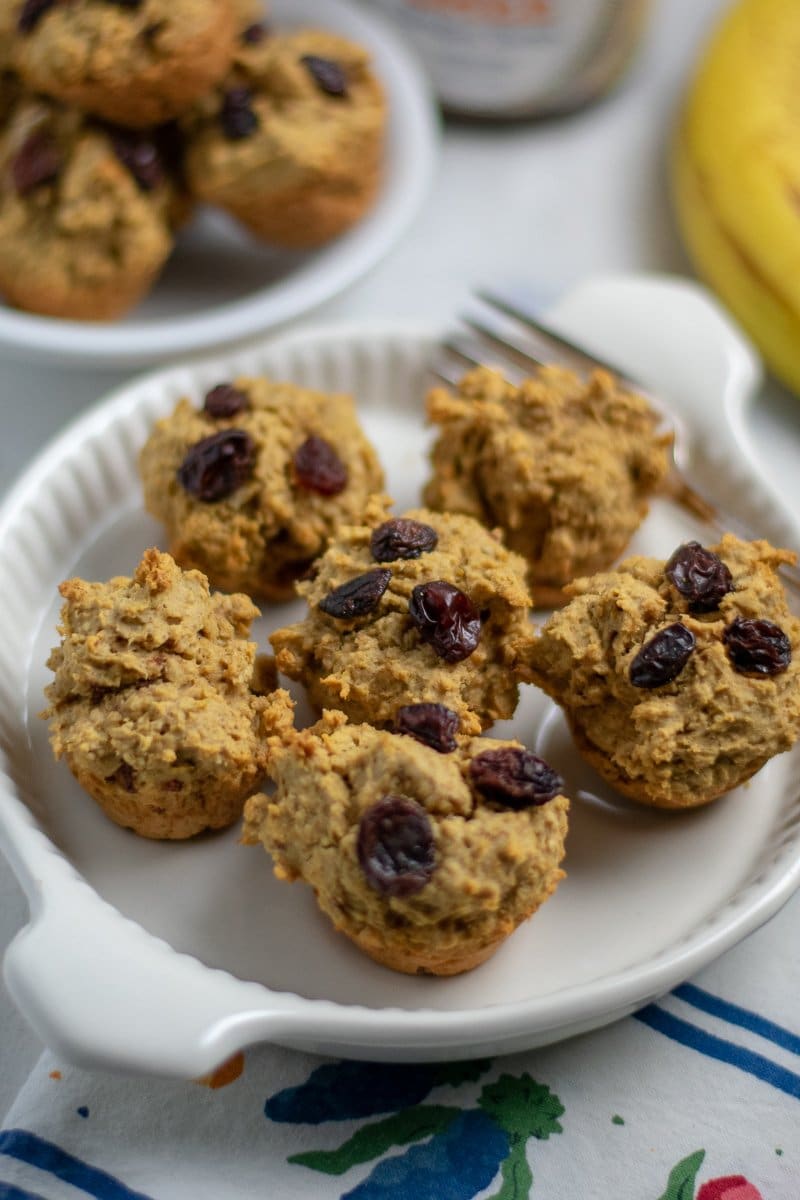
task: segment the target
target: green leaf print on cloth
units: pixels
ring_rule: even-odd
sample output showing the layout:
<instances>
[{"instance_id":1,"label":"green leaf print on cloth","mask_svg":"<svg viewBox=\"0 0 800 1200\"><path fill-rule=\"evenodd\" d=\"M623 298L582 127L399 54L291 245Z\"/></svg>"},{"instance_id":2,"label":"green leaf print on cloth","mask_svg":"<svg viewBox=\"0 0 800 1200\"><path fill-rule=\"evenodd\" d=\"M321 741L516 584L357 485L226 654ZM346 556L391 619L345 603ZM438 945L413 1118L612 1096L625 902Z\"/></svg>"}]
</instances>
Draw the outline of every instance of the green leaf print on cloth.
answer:
<instances>
[{"instance_id":1,"label":"green leaf print on cloth","mask_svg":"<svg viewBox=\"0 0 800 1200\"><path fill-rule=\"evenodd\" d=\"M375 1163L368 1177L344 1195L355 1200L420 1200L450 1198L468 1200L485 1189L500 1172L500 1186L491 1200L528 1200L534 1180L527 1156L528 1139L544 1140L563 1131L559 1119L565 1111L558 1097L526 1073L520 1076L505 1074L482 1088L475 1108L409 1102L414 1095L421 1098L437 1086L459 1087L476 1081L491 1065L484 1062L440 1066L434 1075L430 1066L395 1071L396 1097L392 1115L364 1124L335 1150L306 1151L289 1157L288 1162L335 1177L361 1164ZM306 1083L268 1098L264 1115L274 1120L316 1124L334 1119L330 1092L345 1100L340 1119L352 1119L355 1109L364 1116L391 1108L390 1069L375 1065L342 1063L319 1068ZM357 1099L348 1093L357 1076L360 1087Z\"/></svg>"}]
</instances>

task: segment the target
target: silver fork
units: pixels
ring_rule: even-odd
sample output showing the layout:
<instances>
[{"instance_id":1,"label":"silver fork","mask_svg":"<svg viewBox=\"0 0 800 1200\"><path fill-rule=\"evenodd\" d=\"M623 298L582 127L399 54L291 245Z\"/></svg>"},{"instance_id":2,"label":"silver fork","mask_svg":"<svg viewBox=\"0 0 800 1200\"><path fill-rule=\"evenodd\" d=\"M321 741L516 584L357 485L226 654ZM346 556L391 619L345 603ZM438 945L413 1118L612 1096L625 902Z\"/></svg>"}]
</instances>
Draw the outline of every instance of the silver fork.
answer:
<instances>
[{"instance_id":1,"label":"silver fork","mask_svg":"<svg viewBox=\"0 0 800 1200\"><path fill-rule=\"evenodd\" d=\"M689 450L688 432L682 421L656 396L627 372L607 360L602 360L539 321L527 312L486 290L478 290L475 295L496 319L498 313L507 322L504 328L470 315L461 317L461 322L470 332L468 341L454 334L442 342L440 357L431 365L431 373L450 386L456 386L464 369L487 364L500 355L502 368L514 367L525 375L547 364L563 365L584 374L600 368L612 373L623 387L645 397L660 419L660 431L671 434L670 451L670 470L663 489L668 498L720 533L731 532L746 540L756 540L761 536L737 517L721 510L698 489L687 473ZM800 597L800 567L784 565L779 568L783 581ZM513 337L504 332L510 322L523 336ZM534 353L530 343L534 338L540 357Z\"/></svg>"}]
</instances>

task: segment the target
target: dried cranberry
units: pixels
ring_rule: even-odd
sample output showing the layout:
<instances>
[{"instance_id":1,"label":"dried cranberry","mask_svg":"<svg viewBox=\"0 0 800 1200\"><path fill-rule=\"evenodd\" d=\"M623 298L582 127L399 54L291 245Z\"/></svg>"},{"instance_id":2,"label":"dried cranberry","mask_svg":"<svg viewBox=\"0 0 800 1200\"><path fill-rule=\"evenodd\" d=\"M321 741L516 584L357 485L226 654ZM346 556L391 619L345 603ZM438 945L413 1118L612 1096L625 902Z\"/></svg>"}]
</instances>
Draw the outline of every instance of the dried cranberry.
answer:
<instances>
[{"instance_id":1,"label":"dried cranberry","mask_svg":"<svg viewBox=\"0 0 800 1200\"><path fill-rule=\"evenodd\" d=\"M241 41L247 45L256 45L262 43L269 35L269 27L264 23L252 23L243 30L241 34Z\"/></svg>"},{"instance_id":2,"label":"dried cranberry","mask_svg":"<svg viewBox=\"0 0 800 1200\"><path fill-rule=\"evenodd\" d=\"M361 816L357 839L358 860L368 884L382 896L407 897L420 891L429 881L435 868L435 844L432 826L424 808L414 800L404 796L389 794L370 806Z\"/></svg>"},{"instance_id":3,"label":"dried cranberry","mask_svg":"<svg viewBox=\"0 0 800 1200\"><path fill-rule=\"evenodd\" d=\"M117 784L122 787L124 791L131 794L137 791L134 769L128 763L123 761L119 767L112 774L106 778L106 782Z\"/></svg>"},{"instance_id":4,"label":"dried cranberry","mask_svg":"<svg viewBox=\"0 0 800 1200\"><path fill-rule=\"evenodd\" d=\"M178 479L185 490L204 502L213 503L228 497L252 475L255 462L255 446L246 430L226 429L201 440L189 449L178 471Z\"/></svg>"},{"instance_id":5,"label":"dried cranberry","mask_svg":"<svg viewBox=\"0 0 800 1200\"><path fill-rule=\"evenodd\" d=\"M250 408L250 401L248 395L230 384L223 383L214 387L206 394L204 404L204 411L214 419L228 419Z\"/></svg>"},{"instance_id":6,"label":"dried cranberry","mask_svg":"<svg viewBox=\"0 0 800 1200\"><path fill-rule=\"evenodd\" d=\"M792 652L790 639L778 625L767 619L751 619L738 617L724 631L723 638L727 646L729 656L735 669L741 673L771 676L784 672L791 662Z\"/></svg>"},{"instance_id":7,"label":"dried cranberry","mask_svg":"<svg viewBox=\"0 0 800 1200\"><path fill-rule=\"evenodd\" d=\"M19 195L25 195L39 187L56 179L62 169L63 161L58 147L50 135L44 130L38 130L30 134L13 159L11 165L11 173L15 189Z\"/></svg>"},{"instance_id":8,"label":"dried cranberry","mask_svg":"<svg viewBox=\"0 0 800 1200\"><path fill-rule=\"evenodd\" d=\"M551 800L563 791L564 784L561 776L540 757L522 748L516 747L503 747L479 753L470 763L470 774L473 785L483 797L516 810L541 805Z\"/></svg>"},{"instance_id":9,"label":"dried cranberry","mask_svg":"<svg viewBox=\"0 0 800 1200\"><path fill-rule=\"evenodd\" d=\"M329 592L319 603L320 609L327 614L338 619L348 619L365 615L375 608L386 590L392 574L389 569L374 569L352 579Z\"/></svg>"},{"instance_id":10,"label":"dried cranberry","mask_svg":"<svg viewBox=\"0 0 800 1200\"><path fill-rule=\"evenodd\" d=\"M434 549L438 542L438 534L431 526L408 518L395 518L386 521L372 532L370 542L371 552L376 561L385 562L401 559L414 559Z\"/></svg>"},{"instance_id":11,"label":"dried cranberry","mask_svg":"<svg viewBox=\"0 0 800 1200\"><path fill-rule=\"evenodd\" d=\"M293 466L296 484L304 488L328 496L339 494L346 486L348 481L347 468L331 445L324 438L311 434L296 451L293 460Z\"/></svg>"},{"instance_id":12,"label":"dried cranberry","mask_svg":"<svg viewBox=\"0 0 800 1200\"><path fill-rule=\"evenodd\" d=\"M677 622L660 631L642 646L630 665L629 678L632 685L641 688L653 688L661 686L675 679L683 669L695 647L695 638L690 629Z\"/></svg>"},{"instance_id":13,"label":"dried cranberry","mask_svg":"<svg viewBox=\"0 0 800 1200\"><path fill-rule=\"evenodd\" d=\"M733 588L732 578L729 568L717 555L693 540L678 547L666 564L665 573L676 589L688 602L690 612L708 612L717 609L721 601Z\"/></svg>"},{"instance_id":14,"label":"dried cranberry","mask_svg":"<svg viewBox=\"0 0 800 1200\"><path fill-rule=\"evenodd\" d=\"M219 118L224 134L229 141L241 140L253 133L259 124L258 118L252 107L252 92L246 87L237 87L224 92Z\"/></svg>"},{"instance_id":15,"label":"dried cranberry","mask_svg":"<svg viewBox=\"0 0 800 1200\"><path fill-rule=\"evenodd\" d=\"M112 145L117 158L129 171L142 191L149 192L159 187L165 181L165 172L160 153L152 138L143 133L116 129L112 135Z\"/></svg>"},{"instance_id":16,"label":"dried cranberry","mask_svg":"<svg viewBox=\"0 0 800 1200\"><path fill-rule=\"evenodd\" d=\"M315 55L305 55L300 60L307 69L320 90L331 96L342 97L347 96L348 86L347 76L341 65L334 61Z\"/></svg>"},{"instance_id":17,"label":"dried cranberry","mask_svg":"<svg viewBox=\"0 0 800 1200\"><path fill-rule=\"evenodd\" d=\"M153 47L156 41L166 28L168 23L164 20L158 20L147 24L142 30L140 35L143 42L149 47Z\"/></svg>"},{"instance_id":18,"label":"dried cranberry","mask_svg":"<svg viewBox=\"0 0 800 1200\"><path fill-rule=\"evenodd\" d=\"M439 703L417 703L400 707L396 713L395 732L409 736L441 753L449 753L456 749L455 734L459 731L460 721L458 714Z\"/></svg>"},{"instance_id":19,"label":"dried cranberry","mask_svg":"<svg viewBox=\"0 0 800 1200\"><path fill-rule=\"evenodd\" d=\"M25 0L18 18L17 27L21 33L30 33L49 9L54 6L57 0Z\"/></svg>"},{"instance_id":20,"label":"dried cranberry","mask_svg":"<svg viewBox=\"0 0 800 1200\"><path fill-rule=\"evenodd\" d=\"M480 615L468 595L447 581L434 581L414 587L409 603L409 614L423 641L431 645L435 652L447 662L454 663L467 658L475 651L480 640L481 628Z\"/></svg>"}]
</instances>

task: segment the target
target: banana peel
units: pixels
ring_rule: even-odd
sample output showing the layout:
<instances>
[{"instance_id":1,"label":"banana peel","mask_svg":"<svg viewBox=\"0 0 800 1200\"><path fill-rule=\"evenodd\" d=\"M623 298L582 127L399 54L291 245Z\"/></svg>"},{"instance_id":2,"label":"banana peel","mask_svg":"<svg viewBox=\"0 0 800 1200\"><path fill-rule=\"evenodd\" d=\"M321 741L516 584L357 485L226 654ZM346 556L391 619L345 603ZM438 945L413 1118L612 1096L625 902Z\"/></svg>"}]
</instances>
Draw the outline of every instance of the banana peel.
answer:
<instances>
[{"instance_id":1,"label":"banana peel","mask_svg":"<svg viewBox=\"0 0 800 1200\"><path fill-rule=\"evenodd\" d=\"M800 0L738 0L717 27L690 83L672 140L670 166L673 200L679 227L698 274L714 289L759 348L770 369L794 391L800 393L800 70Z\"/></svg>"}]
</instances>

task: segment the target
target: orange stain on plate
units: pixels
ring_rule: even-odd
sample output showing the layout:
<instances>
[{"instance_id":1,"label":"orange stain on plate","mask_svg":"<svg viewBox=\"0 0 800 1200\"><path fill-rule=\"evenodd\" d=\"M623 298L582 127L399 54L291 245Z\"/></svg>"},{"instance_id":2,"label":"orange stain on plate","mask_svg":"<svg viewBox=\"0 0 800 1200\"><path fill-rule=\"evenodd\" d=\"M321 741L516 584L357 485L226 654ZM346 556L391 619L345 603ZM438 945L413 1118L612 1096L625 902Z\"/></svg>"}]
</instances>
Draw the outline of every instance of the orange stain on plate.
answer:
<instances>
[{"instance_id":1,"label":"orange stain on plate","mask_svg":"<svg viewBox=\"0 0 800 1200\"><path fill-rule=\"evenodd\" d=\"M61 1071L57 1070L52 1070L49 1075L50 1078L56 1080L62 1080L62 1075Z\"/></svg>"},{"instance_id":2,"label":"orange stain on plate","mask_svg":"<svg viewBox=\"0 0 800 1200\"><path fill-rule=\"evenodd\" d=\"M195 1082L214 1089L225 1087L236 1081L243 1074L245 1060L243 1052L239 1052L208 1075L198 1078Z\"/></svg>"}]
</instances>

